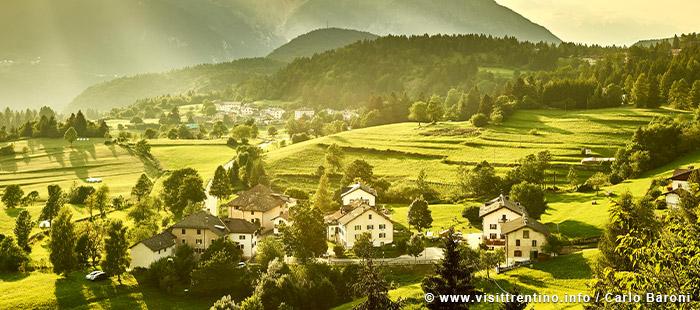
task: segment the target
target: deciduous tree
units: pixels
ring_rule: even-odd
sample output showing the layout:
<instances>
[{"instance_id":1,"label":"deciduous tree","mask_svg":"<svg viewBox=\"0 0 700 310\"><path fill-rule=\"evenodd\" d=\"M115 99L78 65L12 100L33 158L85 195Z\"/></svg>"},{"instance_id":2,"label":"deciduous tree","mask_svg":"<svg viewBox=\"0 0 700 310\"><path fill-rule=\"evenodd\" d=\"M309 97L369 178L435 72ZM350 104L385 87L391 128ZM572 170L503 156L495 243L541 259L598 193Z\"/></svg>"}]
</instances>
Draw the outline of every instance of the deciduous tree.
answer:
<instances>
[{"instance_id":1,"label":"deciduous tree","mask_svg":"<svg viewBox=\"0 0 700 310\"><path fill-rule=\"evenodd\" d=\"M61 208L55 220L52 224L49 246L50 252L49 259L53 267L54 272L58 274L64 274L70 272L76 267L75 254L75 250L76 236L74 230L74 225L72 221L72 214L69 208Z\"/></svg>"},{"instance_id":2,"label":"deciduous tree","mask_svg":"<svg viewBox=\"0 0 700 310\"><path fill-rule=\"evenodd\" d=\"M112 276L116 275L120 284L121 284L121 275L125 273L130 261L128 249L129 249L129 244L126 235L127 229L123 224L121 220L110 221L107 231L107 237L104 242L105 256L101 264L103 270L108 274Z\"/></svg>"}]
</instances>

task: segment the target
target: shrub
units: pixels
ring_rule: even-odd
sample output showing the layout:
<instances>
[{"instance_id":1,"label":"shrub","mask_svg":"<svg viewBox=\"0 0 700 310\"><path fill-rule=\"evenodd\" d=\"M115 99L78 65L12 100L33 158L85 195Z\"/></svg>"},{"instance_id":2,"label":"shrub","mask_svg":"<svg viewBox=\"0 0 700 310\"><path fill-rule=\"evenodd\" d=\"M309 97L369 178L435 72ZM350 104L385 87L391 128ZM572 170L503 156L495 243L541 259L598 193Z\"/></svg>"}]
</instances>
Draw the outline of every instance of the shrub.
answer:
<instances>
[{"instance_id":1,"label":"shrub","mask_svg":"<svg viewBox=\"0 0 700 310\"><path fill-rule=\"evenodd\" d=\"M227 145L230 147L235 148L238 146L238 142L235 138L231 137L229 137L227 141Z\"/></svg>"},{"instance_id":2,"label":"shrub","mask_svg":"<svg viewBox=\"0 0 700 310\"><path fill-rule=\"evenodd\" d=\"M296 134L292 135L291 140L292 143L297 143L309 140L310 138L307 134L303 133L299 133L301 134Z\"/></svg>"},{"instance_id":3,"label":"shrub","mask_svg":"<svg viewBox=\"0 0 700 310\"><path fill-rule=\"evenodd\" d=\"M69 194L69 203L74 204L84 204L87 197L95 191L94 187L88 186L78 186L72 188Z\"/></svg>"},{"instance_id":4,"label":"shrub","mask_svg":"<svg viewBox=\"0 0 700 310\"><path fill-rule=\"evenodd\" d=\"M478 113L478 114L473 115L470 120L471 123L476 127L483 127L487 125L489 120L487 116L486 115L482 113Z\"/></svg>"},{"instance_id":5,"label":"shrub","mask_svg":"<svg viewBox=\"0 0 700 310\"><path fill-rule=\"evenodd\" d=\"M340 244L336 244L335 246L334 244L333 251L334 253L336 258L341 258L345 257L345 248Z\"/></svg>"},{"instance_id":6,"label":"shrub","mask_svg":"<svg viewBox=\"0 0 700 310\"><path fill-rule=\"evenodd\" d=\"M462 211L462 217L466 218L472 226L473 226L478 228L482 226L482 219L479 215L480 206L466 206Z\"/></svg>"},{"instance_id":7,"label":"shrub","mask_svg":"<svg viewBox=\"0 0 700 310\"><path fill-rule=\"evenodd\" d=\"M14 148L14 144L9 144L9 145L2 147L0 147L0 156L13 155L15 154Z\"/></svg>"},{"instance_id":8,"label":"shrub","mask_svg":"<svg viewBox=\"0 0 700 310\"><path fill-rule=\"evenodd\" d=\"M309 195L307 193L300 189L296 188L289 188L285 190L284 194L292 198L302 200L307 200L309 199Z\"/></svg>"}]
</instances>

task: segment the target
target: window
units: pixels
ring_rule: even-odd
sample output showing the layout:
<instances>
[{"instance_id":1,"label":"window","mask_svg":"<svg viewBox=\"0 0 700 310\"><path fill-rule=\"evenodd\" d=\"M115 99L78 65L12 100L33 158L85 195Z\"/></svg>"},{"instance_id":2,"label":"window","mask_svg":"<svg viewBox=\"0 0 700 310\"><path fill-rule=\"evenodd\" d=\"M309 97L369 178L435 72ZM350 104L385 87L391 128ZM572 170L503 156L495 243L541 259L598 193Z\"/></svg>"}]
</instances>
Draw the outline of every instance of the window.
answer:
<instances>
[{"instance_id":1,"label":"window","mask_svg":"<svg viewBox=\"0 0 700 310\"><path fill-rule=\"evenodd\" d=\"M201 235L201 229L197 229L197 235Z\"/></svg>"},{"instance_id":2,"label":"window","mask_svg":"<svg viewBox=\"0 0 700 310\"><path fill-rule=\"evenodd\" d=\"M523 238L525 239L529 239L529 230L523 230Z\"/></svg>"},{"instance_id":3,"label":"window","mask_svg":"<svg viewBox=\"0 0 700 310\"><path fill-rule=\"evenodd\" d=\"M244 245L242 244L238 244L238 246L242 251L244 249Z\"/></svg>"},{"instance_id":4,"label":"window","mask_svg":"<svg viewBox=\"0 0 700 310\"><path fill-rule=\"evenodd\" d=\"M379 224L378 227L380 230L384 230L386 228L386 224Z\"/></svg>"},{"instance_id":5,"label":"window","mask_svg":"<svg viewBox=\"0 0 700 310\"><path fill-rule=\"evenodd\" d=\"M500 239L505 239L505 235L503 234L501 234L500 237Z\"/></svg>"},{"instance_id":6,"label":"window","mask_svg":"<svg viewBox=\"0 0 700 310\"><path fill-rule=\"evenodd\" d=\"M253 211L251 211L251 215L254 215L256 213Z\"/></svg>"},{"instance_id":7,"label":"window","mask_svg":"<svg viewBox=\"0 0 700 310\"><path fill-rule=\"evenodd\" d=\"M372 218L372 214L369 214L368 217L369 220L373 219Z\"/></svg>"},{"instance_id":8,"label":"window","mask_svg":"<svg viewBox=\"0 0 700 310\"><path fill-rule=\"evenodd\" d=\"M381 238L385 238L386 237L386 233L379 233L378 237Z\"/></svg>"},{"instance_id":9,"label":"window","mask_svg":"<svg viewBox=\"0 0 700 310\"><path fill-rule=\"evenodd\" d=\"M493 233L492 233L489 235L489 239L495 239L497 238L497 234Z\"/></svg>"},{"instance_id":10,"label":"window","mask_svg":"<svg viewBox=\"0 0 700 310\"><path fill-rule=\"evenodd\" d=\"M239 240L245 240L246 238L246 236L244 235L239 235Z\"/></svg>"},{"instance_id":11,"label":"window","mask_svg":"<svg viewBox=\"0 0 700 310\"><path fill-rule=\"evenodd\" d=\"M367 225L367 230L372 230L374 226L372 225Z\"/></svg>"},{"instance_id":12,"label":"window","mask_svg":"<svg viewBox=\"0 0 700 310\"><path fill-rule=\"evenodd\" d=\"M182 229L181 232L181 234L184 234L182 235L186 234L186 230L184 229Z\"/></svg>"},{"instance_id":13,"label":"window","mask_svg":"<svg viewBox=\"0 0 700 310\"><path fill-rule=\"evenodd\" d=\"M182 244L185 244L185 240L183 238L181 241Z\"/></svg>"},{"instance_id":14,"label":"window","mask_svg":"<svg viewBox=\"0 0 700 310\"><path fill-rule=\"evenodd\" d=\"M361 225L356 225L355 224L354 229L357 231L361 230Z\"/></svg>"},{"instance_id":15,"label":"window","mask_svg":"<svg viewBox=\"0 0 700 310\"><path fill-rule=\"evenodd\" d=\"M497 228L497 224L490 224L489 227L489 229L496 230Z\"/></svg>"},{"instance_id":16,"label":"window","mask_svg":"<svg viewBox=\"0 0 700 310\"><path fill-rule=\"evenodd\" d=\"M506 221L507 219L507 217L504 213L502 216L502 221Z\"/></svg>"},{"instance_id":17,"label":"window","mask_svg":"<svg viewBox=\"0 0 700 310\"><path fill-rule=\"evenodd\" d=\"M515 250L514 253L514 257L522 257L522 252L519 250Z\"/></svg>"},{"instance_id":18,"label":"window","mask_svg":"<svg viewBox=\"0 0 700 310\"><path fill-rule=\"evenodd\" d=\"M532 246L535 247L537 246L537 240L532 240Z\"/></svg>"},{"instance_id":19,"label":"window","mask_svg":"<svg viewBox=\"0 0 700 310\"><path fill-rule=\"evenodd\" d=\"M203 243L202 240L203 239L196 239L196 243L197 245L201 245Z\"/></svg>"},{"instance_id":20,"label":"window","mask_svg":"<svg viewBox=\"0 0 700 310\"><path fill-rule=\"evenodd\" d=\"M519 246L520 246L520 239L516 239L516 244L514 245Z\"/></svg>"}]
</instances>

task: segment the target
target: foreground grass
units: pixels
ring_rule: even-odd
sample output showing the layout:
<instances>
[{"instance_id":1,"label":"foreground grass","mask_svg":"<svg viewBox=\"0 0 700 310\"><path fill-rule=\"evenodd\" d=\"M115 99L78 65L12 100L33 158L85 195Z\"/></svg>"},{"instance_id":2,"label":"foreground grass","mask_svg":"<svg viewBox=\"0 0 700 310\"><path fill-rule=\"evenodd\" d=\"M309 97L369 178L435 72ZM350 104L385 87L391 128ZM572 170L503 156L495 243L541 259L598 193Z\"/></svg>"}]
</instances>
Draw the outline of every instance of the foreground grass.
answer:
<instances>
[{"instance_id":1,"label":"foreground grass","mask_svg":"<svg viewBox=\"0 0 700 310\"><path fill-rule=\"evenodd\" d=\"M82 273L76 272L65 277L47 273L34 272L26 274L0 275L0 309L206 309L213 303L213 299L190 296L177 295L167 295L145 284L140 280L130 275L124 276L122 286L114 279L98 282L91 282L84 279Z\"/></svg>"},{"instance_id":2,"label":"foreground grass","mask_svg":"<svg viewBox=\"0 0 700 310\"><path fill-rule=\"evenodd\" d=\"M501 288L507 291L512 291L516 290L523 294L557 294L562 300L565 294L573 295L579 293L588 294L587 285L592 276L592 266L599 250L592 249L557 257L544 262L538 262L529 267L523 267L496 275L492 272L490 276L492 280L488 280L484 272L479 273L477 279L477 288L487 293L496 294L502 293ZM424 302L424 294L420 285L425 273L411 275L403 274L404 281L399 286L389 292L390 297L395 300L399 298L406 300L407 304L406 309L426 309ZM583 305L558 303L559 304L534 304L528 305L528 309L583 309ZM350 309L364 300L359 299L334 308L338 310ZM477 304L474 309L490 309L499 308L496 304Z\"/></svg>"}]
</instances>

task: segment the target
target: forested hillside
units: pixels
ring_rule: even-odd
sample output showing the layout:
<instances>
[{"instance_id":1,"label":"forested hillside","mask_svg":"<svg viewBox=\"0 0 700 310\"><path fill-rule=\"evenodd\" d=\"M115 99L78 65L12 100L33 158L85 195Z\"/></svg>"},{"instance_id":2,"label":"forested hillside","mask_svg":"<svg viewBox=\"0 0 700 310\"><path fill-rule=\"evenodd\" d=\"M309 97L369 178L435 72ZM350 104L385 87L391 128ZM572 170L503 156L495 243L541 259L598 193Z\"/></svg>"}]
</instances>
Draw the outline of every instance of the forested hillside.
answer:
<instances>
[{"instance_id":1,"label":"forested hillside","mask_svg":"<svg viewBox=\"0 0 700 310\"><path fill-rule=\"evenodd\" d=\"M363 40L372 40L377 38L376 35L366 32L349 29L331 28L324 28L315 30L295 38L286 44L276 49L266 57L277 60L289 62L299 57L309 57L315 54L341 47Z\"/></svg>"},{"instance_id":2,"label":"forested hillside","mask_svg":"<svg viewBox=\"0 0 700 310\"><path fill-rule=\"evenodd\" d=\"M238 82L257 76L272 74L284 65L282 62L266 58L252 58L217 64L207 64L161 73L145 74L121 78L91 86L74 99L69 106L69 110L88 109L94 109L104 111L118 107L122 107L134 103L137 99L167 94L178 94L190 91L195 92L201 92L222 91L230 88Z\"/></svg>"}]
</instances>

